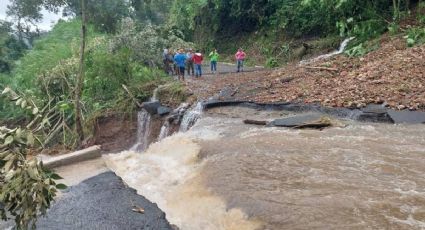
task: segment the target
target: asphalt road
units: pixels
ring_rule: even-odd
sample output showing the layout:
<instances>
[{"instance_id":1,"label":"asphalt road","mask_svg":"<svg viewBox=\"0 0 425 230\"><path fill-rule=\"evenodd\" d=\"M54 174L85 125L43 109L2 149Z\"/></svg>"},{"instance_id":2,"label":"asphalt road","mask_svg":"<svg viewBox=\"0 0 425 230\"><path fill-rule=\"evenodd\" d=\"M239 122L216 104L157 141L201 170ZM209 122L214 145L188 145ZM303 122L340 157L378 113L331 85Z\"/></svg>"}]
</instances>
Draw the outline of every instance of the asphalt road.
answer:
<instances>
[{"instance_id":1,"label":"asphalt road","mask_svg":"<svg viewBox=\"0 0 425 230\"><path fill-rule=\"evenodd\" d=\"M45 217L41 217L37 222L37 230L55 230L59 229L64 230L98 230L130 230L135 229L158 230L168 230L173 229L166 219L165 214L153 203L141 196L137 194L135 190L126 186L120 178L106 168L102 158L81 162L77 164L57 168L56 171L65 179L58 182L67 184L69 188L59 194L51 208ZM13 222L0 222L0 229L11 229ZM132 211L132 208L144 208L144 214Z\"/></svg>"}]
</instances>

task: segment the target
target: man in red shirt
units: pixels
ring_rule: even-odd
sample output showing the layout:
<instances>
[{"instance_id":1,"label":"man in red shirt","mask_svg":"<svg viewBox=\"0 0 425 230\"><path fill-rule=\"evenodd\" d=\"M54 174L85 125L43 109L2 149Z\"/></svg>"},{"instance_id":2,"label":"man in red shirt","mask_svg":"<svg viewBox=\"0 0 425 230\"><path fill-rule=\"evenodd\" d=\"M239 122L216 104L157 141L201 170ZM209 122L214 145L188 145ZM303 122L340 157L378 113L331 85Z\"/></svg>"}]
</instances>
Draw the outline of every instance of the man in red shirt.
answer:
<instances>
[{"instance_id":1,"label":"man in red shirt","mask_svg":"<svg viewBox=\"0 0 425 230\"><path fill-rule=\"evenodd\" d=\"M192 58L195 65L195 77L201 77L202 75L202 66L203 56L199 50L197 50L193 56Z\"/></svg>"}]
</instances>

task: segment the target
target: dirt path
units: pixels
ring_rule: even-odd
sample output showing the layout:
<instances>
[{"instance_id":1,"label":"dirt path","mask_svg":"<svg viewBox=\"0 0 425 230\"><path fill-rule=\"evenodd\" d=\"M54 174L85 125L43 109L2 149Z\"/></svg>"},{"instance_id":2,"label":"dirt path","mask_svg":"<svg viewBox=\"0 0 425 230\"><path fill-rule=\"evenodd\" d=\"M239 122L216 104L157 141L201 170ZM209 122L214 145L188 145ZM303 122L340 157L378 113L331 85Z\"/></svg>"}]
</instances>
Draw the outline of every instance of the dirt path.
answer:
<instances>
[{"instance_id":1,"label":"dirt path","mask_svg":"<svg viewBox=\"0 0 425 230\"><path fill-rule=\"evenodd\" d=\"M229 74L236 73L237 69L236 65L231 63L226 63L220 62L218 63L217 64L217 72L219 73L213 74L216 75L225 74ZM203 76L208 76L213 75L210 64L209 62L205 62L202 66L202 70ZM244 69L245 72L250 72L263 69L265 68L262 66L245 66ZM187 72L186 71L185 76L187 79L191 79L192 77L187 74Z\"/></svg>"}]
</instances>

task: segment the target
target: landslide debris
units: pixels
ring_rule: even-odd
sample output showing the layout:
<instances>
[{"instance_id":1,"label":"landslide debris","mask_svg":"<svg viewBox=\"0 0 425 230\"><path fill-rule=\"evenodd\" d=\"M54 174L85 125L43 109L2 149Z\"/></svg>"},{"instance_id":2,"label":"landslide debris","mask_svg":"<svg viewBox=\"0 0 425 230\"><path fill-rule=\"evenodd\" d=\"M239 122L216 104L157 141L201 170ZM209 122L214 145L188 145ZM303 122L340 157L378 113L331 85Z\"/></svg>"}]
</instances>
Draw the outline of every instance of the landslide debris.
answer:
<instances>
[{"instance_id":1,"label":"landslide debris","mask_svg":"<svg viewBox=\"0 0 425 230\"><path fill-rule=\"evenodd\" d=\"M218 94L224 88L237 93L233 93L224 98L218 98L224 100L245 100L260 103L292 102L315 103L331 107L361 108L371 103L383 104L397 110L407 109L412 110L425 110L425 45L407 48L405 38L384 36L379 40L379 48L362 57L348 57L344 55L338 55L326 60L322 60L302 66L297 63L292 63L282 68L271 71L262 71L227 74L216 76L208 76L201 80L190 81L187 85L190 91L200 99L207 99Z\"/></svg>"}]
</instances>

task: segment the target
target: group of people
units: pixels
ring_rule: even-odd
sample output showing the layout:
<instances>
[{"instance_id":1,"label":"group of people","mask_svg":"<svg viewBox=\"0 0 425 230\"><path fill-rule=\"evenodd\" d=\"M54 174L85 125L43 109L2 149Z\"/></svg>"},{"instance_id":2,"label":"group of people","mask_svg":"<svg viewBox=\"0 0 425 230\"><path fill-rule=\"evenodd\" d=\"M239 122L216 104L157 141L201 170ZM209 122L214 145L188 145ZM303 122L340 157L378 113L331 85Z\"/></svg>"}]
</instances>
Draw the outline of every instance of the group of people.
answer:
<instances>
[{"instance_id":1,"label":"group of people","mask_svg":"<svg viewBox=\"0 0 425 230\"><path fill-rule=\"evenodd\" d=\"M202 65L204 58L202 53L197 49L194 53L192 49L183 50L185 49L179 49L174 54L173 50L168 49L164 49L162 57L163 57L164 70L167 74L172 75L177 75L179 80L184 81L185 77L185 71L189 75L195 76L195 78L200 78L202 75ZM210 61L211 73L216 74L217 72L217 63L220 56L217 51L217 49L212 49L214 50L209 53L208 57ZM246 55L244 51L240 47L235 55L237 67L237 72L243 71L243 65Z\"/></svg>"}]
</instances>

